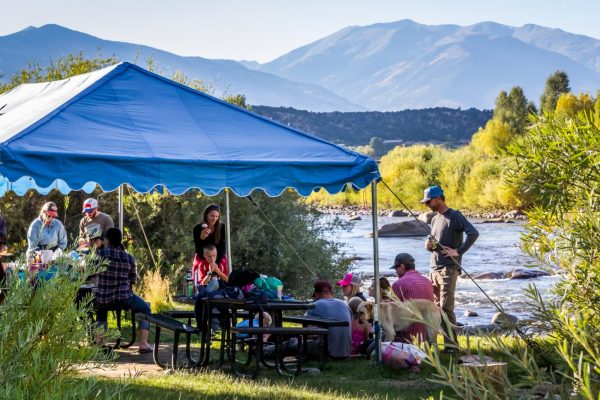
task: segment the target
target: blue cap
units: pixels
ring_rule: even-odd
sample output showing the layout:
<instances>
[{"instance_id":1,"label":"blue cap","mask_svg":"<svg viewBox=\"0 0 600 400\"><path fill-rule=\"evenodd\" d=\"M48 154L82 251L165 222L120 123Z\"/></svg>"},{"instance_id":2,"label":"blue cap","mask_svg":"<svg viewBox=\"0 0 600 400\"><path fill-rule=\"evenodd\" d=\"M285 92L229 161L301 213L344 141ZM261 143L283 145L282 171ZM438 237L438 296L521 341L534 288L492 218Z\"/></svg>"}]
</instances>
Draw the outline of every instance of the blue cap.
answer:
<instances>
[{"instance_id":1,"label":"blue cap","mask_svg":"<svg viewBox=\"0 0 600 400\"><path fill-rule=\"evenodd\" d=\"M424 203L436 197L443 196L444 194L443 190L438 186L430 186L430 187L424 190L424 197L421 201L421 203Z\"/></svg>"}]
</instances>

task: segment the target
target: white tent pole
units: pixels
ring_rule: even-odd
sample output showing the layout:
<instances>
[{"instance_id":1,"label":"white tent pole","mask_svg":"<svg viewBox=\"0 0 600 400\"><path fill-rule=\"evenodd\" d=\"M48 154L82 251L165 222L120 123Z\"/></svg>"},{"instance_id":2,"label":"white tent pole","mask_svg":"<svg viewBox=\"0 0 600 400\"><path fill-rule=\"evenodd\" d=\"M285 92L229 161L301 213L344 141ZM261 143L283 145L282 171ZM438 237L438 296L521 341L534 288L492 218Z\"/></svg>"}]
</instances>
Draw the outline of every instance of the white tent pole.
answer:
<instances>
[{"instance_id":1,"label":"white tent pole","mask_svg":"<svg viewBox=\"0 0 600 400\"><path fill-rule=\"evenodd\" d=\"M375 349L376 353L376 359L379 364L381 363L381 328L379 322L380 287L379 274L379 260L378 237L378 222L377 199L377 181L375 180L371 182L372 194L372 213L373 235L372 233L373 241L374 273L375 295L374 320L374 326L376 345Z\"/></svg>"},{"instance_id":2,"label":"white tent pole","mask_svg":"<svg viewBox=\"0 0 600 400\"><path fill-rule=\"evenodd\" d=\"M227 187L225 190L225 208L226 212L225 217L226 221L226 239L225 237L226 242L227 264L228 276L232 271L232 262L230 232L231 232L230 223L230 207L229 190Z\"/></svg>"},{"instance_id":3,"label":"white tent pole","mask_svg":"<svg viewBox=\"0 0 600 400\"><path fill-rule=\"evenodd\" d=\"M124 233L124 204L123 206L124 200L124 185L120 185L118 191L118 226L120 230Z\"/></svg>"}]
</instances>

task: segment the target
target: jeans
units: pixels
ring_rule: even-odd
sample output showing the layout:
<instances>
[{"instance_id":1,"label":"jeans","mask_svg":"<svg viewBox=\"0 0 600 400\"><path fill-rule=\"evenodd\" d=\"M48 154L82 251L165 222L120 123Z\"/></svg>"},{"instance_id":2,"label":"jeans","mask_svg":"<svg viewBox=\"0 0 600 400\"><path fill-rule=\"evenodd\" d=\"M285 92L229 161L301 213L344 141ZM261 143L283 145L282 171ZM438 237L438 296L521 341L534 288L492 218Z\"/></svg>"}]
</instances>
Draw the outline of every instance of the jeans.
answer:
<instances>
[{"instance_id":1,"label":"jeans","mask_svg":"<svg viewBox=\"0 0 600 400\"><path fill-rule=\"evenodd\" d=\"M151 312L150 308L146 302L140 297L134 294L134 295L124 302L121 305L123 309L129 309L135 313L150 314ZM115 308L116 304L97 304L97 325L105 330L108 328L107 315L108 317L108 311ZM143 320L138 323L141 330L150 330L150 322Z\"/></svg>"}]
</instances>

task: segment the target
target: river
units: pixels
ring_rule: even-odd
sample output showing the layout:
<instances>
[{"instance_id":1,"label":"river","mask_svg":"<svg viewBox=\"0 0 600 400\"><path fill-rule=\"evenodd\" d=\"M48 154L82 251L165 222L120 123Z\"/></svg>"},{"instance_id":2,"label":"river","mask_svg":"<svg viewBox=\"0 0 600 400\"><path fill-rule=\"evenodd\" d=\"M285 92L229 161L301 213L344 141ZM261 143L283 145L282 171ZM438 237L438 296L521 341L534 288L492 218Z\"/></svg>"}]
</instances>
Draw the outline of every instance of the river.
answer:
<instances>
[{"instance_id":1,"label":"river","mask_svg":"<svg viewBox=\"0 0 600 400\"><path fill-rule=\"evenodd\" d=\"M539 263L522 251L519 246L522 223L518 221L512 224L500 223L483 223L477 220L471 220L480 234L477 241L463 257L463 268L470 273L483 272L507 272L517 268L537 267ZM501 304L507 312L522 318L527 317L529 309L524 291L530 284L535 284L545 298L550 296L550 290L557 280L557 276L546 276L533 279L523 280L498 279L494 280L477 280L479 284L493 300ZM470 279L459 278L457 283L455 311L459 322L467 325L488 324L496 310ZM363 216L362 220L354 221L351 231L335 231L333 238L341 244L347 254L365 258L355 262L353 271L373 275L373 248L372 239L367 236L372 230L372 222L370 216ZM424 249L425 237L388 237L379 239L380 269L382 274L391 274L390 282L395 281L395 274L390 268L397 252L409 252L416 259L416 269L423 274L428 274L430 253ZM379 217L379 227L389 223L403 221L411 218ZM479 315L475 317L464 317L465 310L473 310ZM370 279L363 284L365 291L371 283Z\"/></svg>"}]
</instances>

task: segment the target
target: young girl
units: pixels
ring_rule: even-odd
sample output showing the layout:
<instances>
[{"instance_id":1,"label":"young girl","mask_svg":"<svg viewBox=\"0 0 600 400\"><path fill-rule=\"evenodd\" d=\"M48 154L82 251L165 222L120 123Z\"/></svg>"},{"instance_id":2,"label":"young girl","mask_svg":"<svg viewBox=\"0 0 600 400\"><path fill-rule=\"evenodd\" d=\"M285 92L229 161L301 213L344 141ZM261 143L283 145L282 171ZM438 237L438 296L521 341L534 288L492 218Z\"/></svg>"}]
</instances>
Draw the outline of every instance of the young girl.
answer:
<instances>
[{"instance_id":1,"label":"young girl","mask_svg":"<svg viewBox=\"0 0 600 400\"><path fill-rule=\"evenodd\" d=\"M361 346L369 340L369 335L370 327L368 323L361 323L358 317L357 310L358 306L363 302L359 297L354 297L349 300L348 304L353 314L352 325L351 323L352 331L352 350L351 355L357 355L361 354Z\"/></svg>"}]
</instances>

